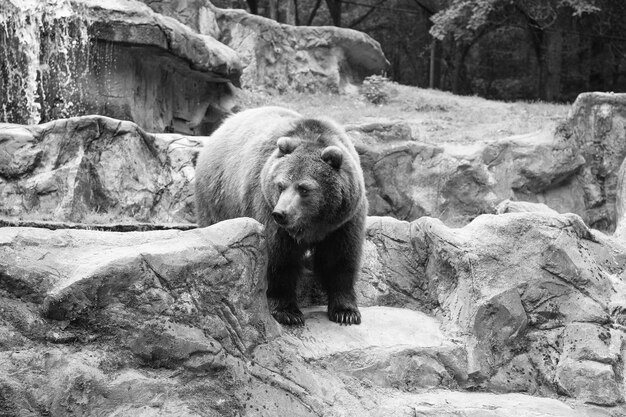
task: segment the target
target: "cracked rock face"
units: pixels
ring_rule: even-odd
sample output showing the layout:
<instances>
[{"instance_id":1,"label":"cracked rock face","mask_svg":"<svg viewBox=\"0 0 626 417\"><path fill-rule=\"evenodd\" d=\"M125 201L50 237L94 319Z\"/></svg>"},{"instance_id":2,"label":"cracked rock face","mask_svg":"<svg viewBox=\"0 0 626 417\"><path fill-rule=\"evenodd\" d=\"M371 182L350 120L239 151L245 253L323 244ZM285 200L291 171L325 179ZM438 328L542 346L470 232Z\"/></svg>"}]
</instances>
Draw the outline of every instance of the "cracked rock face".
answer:
<instances>
[{"instance_id":1,"label":"cracked rock face","mask_svg":"<svg viewBox=\"0 0 626 417\"><path fill-rule=\"evenodd\" d=\"M619 241L587 228L578 215L520 211L495 215L484 215L462 228L449 228L436 219L426 217L410 223L386 217L368 218L365 259L357 289L364 321L360 326L340 326L329 321L318 300L304 293L305 327L281 327L270 317L265 296L266 251L261 225L250 219L234 219L202 229L123 233L64 229L0 228L0 385L3 398L0 408L3 413L69 415L128 414L198 416L233 415L278 415L286 409L296 415L442 416L459 414L505 416L620 416L625 412L623 394L624 332L626 249Z\"/></svg>"},{"instance_id":2,"label":"cracked rock face","mask_svg":"<svg viewBox=\"0 0 626 417\"><path fill-rule=\"evenodd\" d=\"M424 216L437 217L452 225L464 225L480 214L496 212L498 204L506 200L544 204L557 212L578 214L590 226L600 230L612 232L624 212L619 194L623 195L624 183L620 169L626 153L626 94L584 93L579 96L563 124L554 131L542 131L490 141L464 144L444 143L436 145L421 142L413 136L410 126L399 123L381 122L346 126L360 155L369 192L370 215L388 215L408 221Z\"/></svg>"},{"instance_id":3,"label":"cracked rock face","mask_svg":"<svg viewBox=\"0 0 626 417\"><path fill-rule=\"evenodd\" d=\"M325 91L334 92L354 90L366 76L383 73L389 65L378 42L362 32L345 28L332 27L296 26L281 24L276 21L235 9L220 9L203 0L176 0L172 1L142 0L157 12L173 17L202 33L209 34L237 52L241 58L243 69L240 82L243 87L253 89L263 87L283 91Z\"/></svg>"},{"instance_id":4,"label":"cracked rock face","mask_svg":"<svg viewBox=\"0 0 626 417\"><path fill-rule=\"evenodd\" d=\"M194 177L194 162L197 151L197 141L180 135L147 134L133 123L97 116L88 116L56 121L34 126L0 125L0 185L1 215L15 216L39 212L38 219L82 221L97 213L110 213L121 219L128 218L141 221L176 222L194 221L193 206L193 192L190 184Z\"/></svg>"},{"instance_id":5,"label":"cracked rock face","mask_svg":"<svg viewBox=\"0 0 626 417\"><path fill-rule=\"evenodd\" d=\"M14 216L33 214L37 219L82 221L94 212L142 221L167 222L194 222L193 197L189 186L194 177L194 161L201 142L210 138L148 133L131 123L95 116L77 117L34 126L0 124L0 214ZM359 152L368 192L370 215L388 215L410 221L423 216L436 217L451 225L463 225L482 213L522 211L524 202L544 202L554 211L576 213L586 221L610 230L614 225L611 215L599 223L593 220L600 209L586 197L589 189L582 177L589 157L584 157L571 135L542 132L504 139L496 142L465 145L431 145L414 140L410 127L402 123L379 122L346 126ZM620 218L621 208L617 195L623 187L617 182L619 167L612 167L617 185L612 189L602 186L610 198L618 202L616 220ZM621 120L617 115L613 122L618 126ZM606 214L610 205L605 204L602 212ZM530 204L530 210L536 211L538 206ZM605 165L616 163L613 157ZM612 113L620 115L617 106Z\"/></svg>"}]
</instances>

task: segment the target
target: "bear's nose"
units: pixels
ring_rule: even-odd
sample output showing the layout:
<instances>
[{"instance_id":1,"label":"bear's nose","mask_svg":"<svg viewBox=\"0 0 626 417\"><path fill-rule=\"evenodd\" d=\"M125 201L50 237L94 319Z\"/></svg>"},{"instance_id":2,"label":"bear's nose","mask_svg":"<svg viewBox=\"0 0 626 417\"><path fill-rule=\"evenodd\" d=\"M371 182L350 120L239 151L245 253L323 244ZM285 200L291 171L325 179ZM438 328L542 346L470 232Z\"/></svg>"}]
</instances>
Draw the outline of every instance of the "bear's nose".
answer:
<instances>
[{"instance_id":1,"label":"bear's nose","mask_svg":"<svg viewBox=\"0 0 626 417\"><path fill-rule=\"evenodd\" d=\"M278 211L276 210L272 212L272 216L276 222L277 223L280 225L284 225L287 221L287 219L284 211Z\"/></svg>"}]
</instances>

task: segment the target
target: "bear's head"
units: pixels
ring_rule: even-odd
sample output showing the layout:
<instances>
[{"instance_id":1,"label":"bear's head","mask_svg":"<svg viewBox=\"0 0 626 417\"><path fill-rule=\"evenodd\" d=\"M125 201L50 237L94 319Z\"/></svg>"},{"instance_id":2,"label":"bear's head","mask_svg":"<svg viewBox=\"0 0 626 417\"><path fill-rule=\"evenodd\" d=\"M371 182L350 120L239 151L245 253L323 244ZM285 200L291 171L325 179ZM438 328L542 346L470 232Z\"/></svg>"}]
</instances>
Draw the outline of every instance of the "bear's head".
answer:
<instances>
[{"instance_id":1,"label":"bear's head","mask_svg":"<svg viewBox=\"0 0 626 417\"><path fill-rule=\"evenodd\" d=\"M359 204L363 204L364 195L360 166L348 149L340 142L335 141L331 142L317 139L313 141L295 135L279 138L276 142L276 147L265 167L264 176L262 183L264 196L271 210L271 220L286 231L299 242L310 243L321 241L324 237L350 219L358 208Z\"/></svg>"}]
</instances>

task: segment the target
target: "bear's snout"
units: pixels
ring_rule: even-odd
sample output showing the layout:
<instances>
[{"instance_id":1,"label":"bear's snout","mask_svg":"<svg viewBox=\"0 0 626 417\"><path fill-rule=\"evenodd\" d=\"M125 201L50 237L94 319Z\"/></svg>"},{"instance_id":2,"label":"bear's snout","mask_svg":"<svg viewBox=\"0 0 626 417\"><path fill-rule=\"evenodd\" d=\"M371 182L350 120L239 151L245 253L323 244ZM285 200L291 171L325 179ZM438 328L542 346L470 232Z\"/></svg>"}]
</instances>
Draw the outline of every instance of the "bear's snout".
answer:
<instances>
[{"instance_id":1,"label":"bear's snout","mask_svg":"<svg viewBox=\"0 0 626 417\"><path fill-rule=\"evenodd\" d=\"M272 216L275 222L280 225L285 225L287 222L287 217L284 211L282 210L275 210L272 212Z\"/></svg>"},{"instance_id":2,"label":"bear's snout","mask_svg":"<svg viewBox=\"0 0 626 417\"><path fill-rule=\"evenodd\" d=\"M300 203L298 195L293 186L289 186L280 195L278 200L271 214L272 217L277 224L284 227L287 226L294 221L297 216L298 208Z\"/></svg>"}]
</instances>

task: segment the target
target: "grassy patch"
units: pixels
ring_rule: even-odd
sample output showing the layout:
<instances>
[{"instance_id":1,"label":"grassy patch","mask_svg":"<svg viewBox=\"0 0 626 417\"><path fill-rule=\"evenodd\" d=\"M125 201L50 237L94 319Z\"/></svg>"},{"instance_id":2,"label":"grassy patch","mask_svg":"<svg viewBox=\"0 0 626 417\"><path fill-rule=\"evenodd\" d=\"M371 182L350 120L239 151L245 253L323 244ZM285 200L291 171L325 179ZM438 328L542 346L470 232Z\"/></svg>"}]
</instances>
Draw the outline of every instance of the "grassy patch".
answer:
<instances>
[{"instance_id":1,"label":"grassy patch","mask_svg":"<svg viewBox=\"0 0 626 417\"><path fill-rule=\"evenodd\" d=\"M383 119L408 123L411 127L415 138L421 141L432 143L451 142L469 142L498 139L514 135L529 133L542 129L554 129L560 121L564 120L571 106L566 104L554 104L539 102L505 102L493 101L473 96L457 96L451 93L389 83L386 87L389 97L385 104L372 104L363 96L357 93L346 95L290 93L281 95L258 92L241 91L239 95L239 102L242 109L251 108L264 105L277 105L293 109L307 116L328 116L344 124L365 122Z\"/></svg>"}]
</instances>

